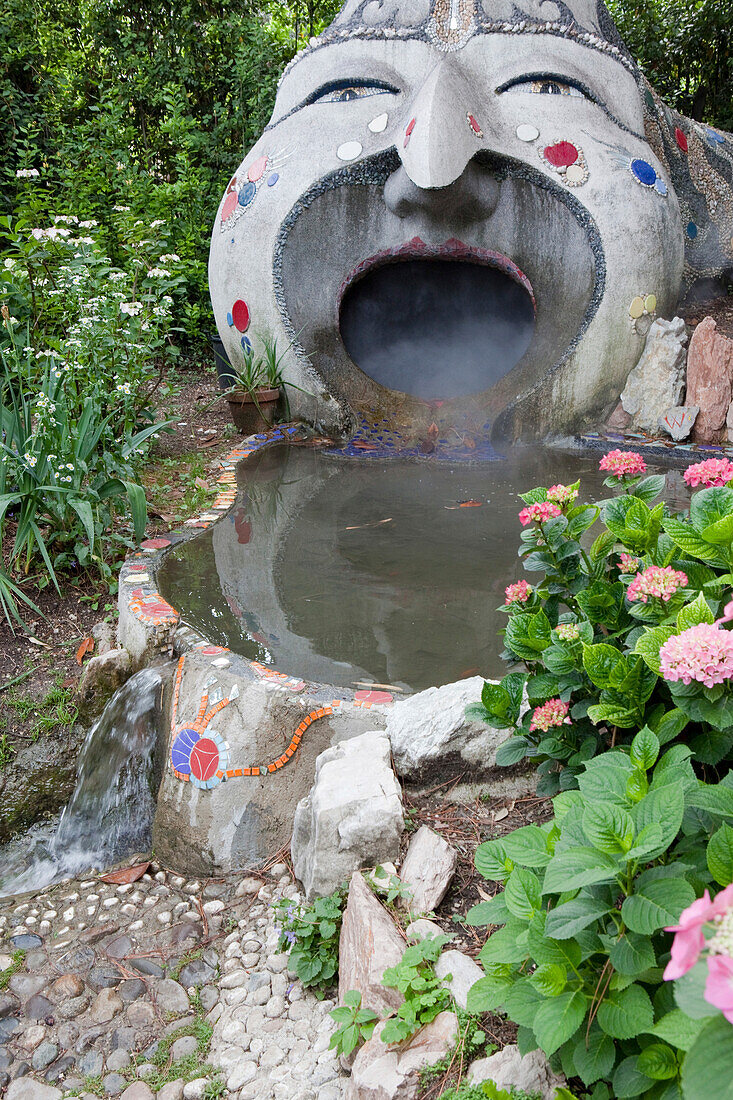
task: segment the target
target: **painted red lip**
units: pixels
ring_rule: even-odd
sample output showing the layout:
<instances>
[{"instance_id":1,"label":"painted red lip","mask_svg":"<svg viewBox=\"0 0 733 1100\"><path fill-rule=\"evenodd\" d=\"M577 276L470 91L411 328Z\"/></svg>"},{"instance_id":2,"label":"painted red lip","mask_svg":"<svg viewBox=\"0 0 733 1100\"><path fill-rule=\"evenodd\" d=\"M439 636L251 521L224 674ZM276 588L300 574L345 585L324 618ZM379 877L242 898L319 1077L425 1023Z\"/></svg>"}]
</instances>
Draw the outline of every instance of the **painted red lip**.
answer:
<instances>
[{"instance_id":1,"label":"painted red lip","mask_svg":"<svg viewBox=\"0 0 733 1100\"><path fill-rule=\"evenodd\" d=\"M508 257L496 251L470 246L456 238L451 238L439 245L426 244L421 238L415 237L401 245L378 252L364 260L352 270L340 286L338 299L339 307L347 289L357 280L374 268L409 259L436 259L462 261L495 268L502 271L526 290L536 307L535 297L530 280L518 266Z\"/></svg>"}]
</instances>

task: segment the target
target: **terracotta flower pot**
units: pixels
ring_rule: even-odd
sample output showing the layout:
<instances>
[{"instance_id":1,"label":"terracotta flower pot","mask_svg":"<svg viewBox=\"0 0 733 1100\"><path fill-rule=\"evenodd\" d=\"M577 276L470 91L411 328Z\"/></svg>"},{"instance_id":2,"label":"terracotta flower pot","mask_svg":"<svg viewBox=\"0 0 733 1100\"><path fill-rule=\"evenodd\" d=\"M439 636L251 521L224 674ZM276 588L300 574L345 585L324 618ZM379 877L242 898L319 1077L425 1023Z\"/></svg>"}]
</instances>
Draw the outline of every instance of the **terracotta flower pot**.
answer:
<instances>
[{"instance_id":1,"label":"terracotta flower pot","mask_svg":"<svg viewBox=\"0 0 733 1100\"><path fill-rule=\"evenodd\" d=\"M238 392L227 394L227 398L233 422L239 432L246 435L269 429L273 426L275 419L277 406L280 396L280 388L263 388L256 391L255 395L245 392Z\"/></svg>"}]
</instances>

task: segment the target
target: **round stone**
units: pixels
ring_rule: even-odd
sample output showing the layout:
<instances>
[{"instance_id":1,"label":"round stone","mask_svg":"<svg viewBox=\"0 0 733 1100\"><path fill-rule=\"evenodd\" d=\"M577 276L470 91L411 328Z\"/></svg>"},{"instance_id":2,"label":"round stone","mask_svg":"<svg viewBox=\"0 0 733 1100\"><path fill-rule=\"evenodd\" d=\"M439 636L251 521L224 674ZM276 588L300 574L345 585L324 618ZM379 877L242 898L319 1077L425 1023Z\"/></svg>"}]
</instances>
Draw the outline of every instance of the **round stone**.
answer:
<instances>
[{"instance_id":1,"label":"round stone","mask_svg":"<svg viewBox=\"0 0 733 1100\"><path fill-rule=\"evenodd\" d=\"M544 152L545 159L555 168L567 168L578 160L579 154L577 147L568 141L561 141L545 147Z\"/></svg>"},{"instance_id":2,"label":"round stone","mask_svg":"<svg viewBox=\"0 0 733 1100\"><path fill-rule=\"evenodd\" d=\"M250 205L256 195L256 188L255 184L251 182L247 182L239 192L238 197L238 202L241 207L245 208Z\"/></svg>"},{"instance_id":3,"label":"round stone","mask_svg":"<svg viewBox=\"0 0 733 1100\"><path fill-rule=\"evenodd\" d=\"M655 189L660 195L665 196L668 194L668 189L666 184L664 180L657 176L654 186Z\"/></svg>"},{"instance_id":4,"label":"round stone","mask_svg":"<svg viewBox=\"0 0 733 1100\"><path fill-rule=\"evenodd\" d=\"M566 171L565 178L568 183L575 184L583 183L587 177L586 172L581 165L575 164L568 167Z\"/></svg>"},{"instance_id":5,"label":"round stone","mask_svg":"<svg viewBox=\"0 0 733 1100\"><path fill-rule=\"evenodd\" d=\"M222 206L221 217L222 221L226 221L234 212L236 208L238 200L237 192L233 191L226 194Z\"/></svg>"},{"instance_id":6,"label":"round stone","mask_svg":"<svg viewBox=\"0 0 733 1100\"><path fill-rule=\"evenodd\" d=\"M247 172L247 177L250 182L255 183L261 179L265 172L267 167L267 156L261 156L252 163Z\"/></svg>"},{"instance_id":7,"label":"round stone","mask_svg":"<svg viewBox=\"0 0 733 1100\"><path fill-rule=\"evenodd\" d=\"M277 183L280 178L278 172L274 172L267 178L267 187L274 187Z\"/></svg>"},{"instance_id":8,"label":"round stone","mask_svg":"<svg viewBox=\"0 0 733 1100\"><path fill-rule=\"evenodd\" d=\"M250 323L250 314L248 306L244 300L239 299L234 302L232 309L232 315L235 327L242 333L246 331Z\"/></svg>"},{"instance_id":9,"label":"round stone","mask_svg":"<svg viewBox=\"0 0 733 1100\"><path fill-rule=\"evenodd\" d=\"M373 133L381 133L385 130L388 123L388 114L385 112L372 119L368 124L368 129Z\"/></svg>"},{"instance_id":10,"label":"round stone","mask_svg":"<svg viewBox=\"0 0 733 1100\"><path fill-rule=\"evenodd\" d=\"M337 157L344 161L350 161L355 159L361 155L362 151L362 145L357 141L348 141L340 145L337 149Z\"/></svg>"},{"instance_id":11,"label":"round stone","mask_svg":"<svg viewBox=\"0 0 733 1100\"><path fill-rule=\"evenodd\" d=\"M657 303L657 299L654 293L646 296L644 303L646 311L650 314L656 312Z\"/></svg>"},{"instance_id":12,"label":"round stone","mask_svg":"<svg viewBox=\"0 0 733 1100\"><path fill-rule=\"evenodd\" d=\"M641 296L637 296L632 301L629 308L629 314L631 318L635 320L639 318L643 315L645 307L644 300Z\"/></svg>"},{"instance_id":13,"label":"round stone","mask_svg":"<svg viewBox=\"0 0 733 1100\"><path fill-rule=\"evenodd\" d=\"M637 158L631 161L630 169L632 173L637 181L642 185L650 187L654 186L657 179L657 174L653 166L643 159Z\"/></svg>"},{"instance_id":14,"label":"round stone","mask_svg":"<svg viewBox=\"0 0 733 1100\"><path fill-rule=\"evenodd\" d=\"M691 220L686 227L686 231L688 238L694 240L697 236L699 231L697 225Z\"/></svg>"},{"instance_id":15,"label":"round stone","mask_svg":"<svg viewBox=\"0 0 733 1100\"><path fill-rule=\"evenodd\" d=\"M126 1078L117 1073L109 1073L103 1079L102 1083L105 1094L115 1096L120 1094L126 1087L128 1083Z\"/></svg>"},{"instance_id":16,"label":"round stone","mask_svg":"<svg viewBox=\"0 0 733 1100\"><path fill-rule=\"evenodd\" d=\"M522 124L516 128L516 135L522 142L534 142L539 136L539 130L534 126L530 124Z\"/></svg>"}]
</instances>

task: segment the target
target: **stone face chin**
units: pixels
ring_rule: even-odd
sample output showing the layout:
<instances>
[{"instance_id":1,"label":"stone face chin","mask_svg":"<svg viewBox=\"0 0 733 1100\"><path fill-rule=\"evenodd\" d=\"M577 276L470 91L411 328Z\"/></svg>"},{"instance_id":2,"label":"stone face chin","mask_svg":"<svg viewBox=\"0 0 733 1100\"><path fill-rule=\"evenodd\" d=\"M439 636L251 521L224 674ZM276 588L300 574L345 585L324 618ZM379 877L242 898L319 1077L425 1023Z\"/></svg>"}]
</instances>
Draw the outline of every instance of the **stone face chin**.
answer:
<instances>
[{"instance_id":1,"label":"stone face chin","mask_svg":"<svg viewBox=\"0 0 733 1100\"><path fill-rule=\"evenodd\" d=\"M228 184L211 237L210 286L217 326L233 362L260 336L277 336L294 411L331 432L349 433L380 418L407 440L423 437L431 422L482 438L537 436L581 428L614 407L654 316L671 316L681 295L698 279L718 279L733 263L733 145L730 138L671 113L654 94L621 44L603 4L496 0L350 0L330 27L290 64L282 79L272 121Z\"/></svg>"}]
</instances>

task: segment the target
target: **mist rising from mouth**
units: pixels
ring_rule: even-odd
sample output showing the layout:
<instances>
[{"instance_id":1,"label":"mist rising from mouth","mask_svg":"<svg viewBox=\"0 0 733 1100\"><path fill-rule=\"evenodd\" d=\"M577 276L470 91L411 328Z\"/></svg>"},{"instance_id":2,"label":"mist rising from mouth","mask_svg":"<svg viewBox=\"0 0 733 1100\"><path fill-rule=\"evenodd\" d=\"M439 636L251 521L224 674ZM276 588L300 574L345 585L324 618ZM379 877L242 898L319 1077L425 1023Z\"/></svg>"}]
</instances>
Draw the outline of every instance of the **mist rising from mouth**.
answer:
<instances>
[{"instance_id":1,"label":"mist rising from mouth","mask_svg":"<svg viewBox=\"0 0 733 1100\"><path fill-rule=\"evenodd\" d=\"M476 394L489 388L518 364L532 340L535 317L533 301L526 287L501 269L484 264L459 260L407 258L372 268L350 285L341 299L340 334L350 358L372 379L386 388L407 393L424 400L443 400Z\"/></svg>"}]
</instances>

